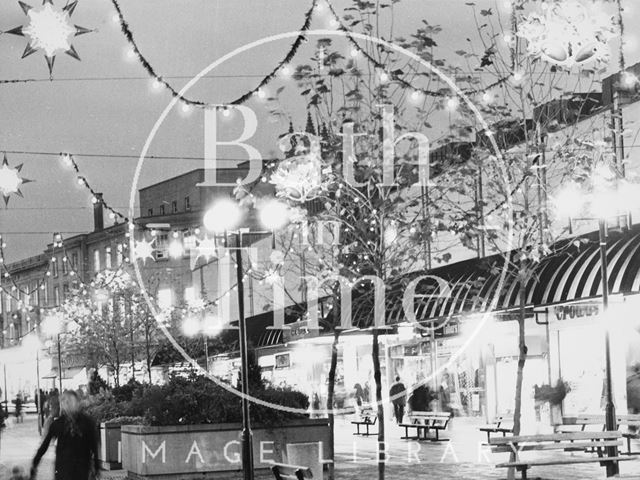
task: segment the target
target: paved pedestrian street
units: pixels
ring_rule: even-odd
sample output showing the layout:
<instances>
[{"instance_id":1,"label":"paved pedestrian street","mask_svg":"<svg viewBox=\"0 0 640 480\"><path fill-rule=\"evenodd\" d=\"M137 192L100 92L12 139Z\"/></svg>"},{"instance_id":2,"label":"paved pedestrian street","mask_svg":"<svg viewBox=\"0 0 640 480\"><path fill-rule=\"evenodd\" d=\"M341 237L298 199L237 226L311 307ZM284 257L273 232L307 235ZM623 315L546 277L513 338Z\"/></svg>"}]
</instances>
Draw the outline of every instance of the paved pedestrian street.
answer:
<instances>
[{"instance_id":1,"label":"paved pedestrian street","mask_svg":"<svg viewBox=\"0 0 640 480\"><path fill-rule=\"evenodd\" d=\"M461 479L472 480L499 479L506 478L506 472L497 470L494 466L500 457L491 455L482 445L483 437L477 429L479 422L466 419L455 419L450 430L442 434L448 441L436 442L420 442L399 439L405 430L395 425L387 425L387 432L389 457L386 467L386 478L391 480L426 479L448 480ZM353 436L348 417L338 419L336 426L336 479L356 480L377 478L376 451L376 437ZM23 424L11 425L4 430L0 446L0 479L9 478L10 469L15 465L22 465L27 472L31 460L40 441L34 417L27 417ZM539 467L530 470L530 477L548 480L573 480L605 478L605 469L597 464L591 465ZM38 472L38 480L49 480L53 478L54 449L52 445L43 459ZM621 463L621 475L640 475L640 459ZM100 474L105 480L126 478L126 471L104 471ZM242 472L219 474L216 478L227 480L242 480ZM269 471L257 471L255 480L265 480L273 478ZM637 450L640 444L633 447Z\"/></svg>"}]
</instances>

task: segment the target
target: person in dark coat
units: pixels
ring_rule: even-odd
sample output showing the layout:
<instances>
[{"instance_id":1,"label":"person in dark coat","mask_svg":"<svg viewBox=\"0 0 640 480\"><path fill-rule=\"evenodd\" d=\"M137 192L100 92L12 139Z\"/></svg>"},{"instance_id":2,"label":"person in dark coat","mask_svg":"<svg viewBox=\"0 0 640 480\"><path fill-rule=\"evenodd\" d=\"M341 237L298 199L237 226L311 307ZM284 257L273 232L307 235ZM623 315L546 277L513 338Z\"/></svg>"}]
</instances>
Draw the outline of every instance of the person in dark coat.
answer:
<instances>
[{"instance_id":1,"label":"person in dark coat","mask_svg":"<svg viewBox=\"0 0 640 480\"><path fill-rule=\"evenodd\" d=\"M406 403L406 388L404 384L400 381L400 377L396 375L395 381L390 388L389 394L392 399L394 410L394 415L396 419L396 423L399 424L401 423L404 416L404 411Z\"/></svg>"},{"instance_id":2,"label":"person in dark coat","mask_svg":"<svg viewBox=\"0 0 640 480\"><path fill-rule=\"evenodd\" d=\"M52 439L56 438L55 480L90 480L92 473L99 476L98 443L98 433L96 424L90 416L80 410L80 399L74 391L66 391L62 394L60 403L61 415L52 422L32 462L31 479L35 477L40 460L47 450Z\"/></svg>"}]
</instances>

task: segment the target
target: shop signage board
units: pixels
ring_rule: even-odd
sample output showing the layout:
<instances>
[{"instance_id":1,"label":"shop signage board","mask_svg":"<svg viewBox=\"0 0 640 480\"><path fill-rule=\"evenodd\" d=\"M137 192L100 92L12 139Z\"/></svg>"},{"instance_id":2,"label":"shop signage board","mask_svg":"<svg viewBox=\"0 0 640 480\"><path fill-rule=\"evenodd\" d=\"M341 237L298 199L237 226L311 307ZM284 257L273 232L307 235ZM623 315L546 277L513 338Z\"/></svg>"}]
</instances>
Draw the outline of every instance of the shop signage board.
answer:
<instances>
[{"instance_id":1,"label":"shop signage board","mask_svg":"<svg viewBox=\"0 0 640 480\"><path fill-rule=\"evenodd\" d=\"M309 321L299 321L294 323L286 325L283 331L283 338L285 342L289 342L301 339L319 337L319 330L317 326L311 326Z\"/></svg>"}]
</instances>

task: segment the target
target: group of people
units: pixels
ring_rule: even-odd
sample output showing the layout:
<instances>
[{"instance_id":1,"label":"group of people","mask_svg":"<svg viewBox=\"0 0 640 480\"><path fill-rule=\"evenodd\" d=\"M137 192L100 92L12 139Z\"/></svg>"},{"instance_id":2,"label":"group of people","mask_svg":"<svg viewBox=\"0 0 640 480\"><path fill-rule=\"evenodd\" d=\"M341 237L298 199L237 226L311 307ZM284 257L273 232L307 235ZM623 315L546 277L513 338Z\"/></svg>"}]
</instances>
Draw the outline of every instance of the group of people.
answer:
<instances>
[{"instance_id":1,"label":"group of people","mask_svg":"<svg viewBox=\"0 0 640 480\"><path fill-rule=\"evenodd\" d=\"M422 378L418 378L417 384L412 388L411 393L407 396L407 390L399 376L395 376L395 382L390 386L389 394L394 410L394 416L397 424L400 424L404 418L405 408L408 402L411 411L430 411L431 402L437 399L438 395L432 391ZM445 389L441 386L440 393L440 397L443 404L448 407L449 401Z\"/></svg>"}]
</instances>

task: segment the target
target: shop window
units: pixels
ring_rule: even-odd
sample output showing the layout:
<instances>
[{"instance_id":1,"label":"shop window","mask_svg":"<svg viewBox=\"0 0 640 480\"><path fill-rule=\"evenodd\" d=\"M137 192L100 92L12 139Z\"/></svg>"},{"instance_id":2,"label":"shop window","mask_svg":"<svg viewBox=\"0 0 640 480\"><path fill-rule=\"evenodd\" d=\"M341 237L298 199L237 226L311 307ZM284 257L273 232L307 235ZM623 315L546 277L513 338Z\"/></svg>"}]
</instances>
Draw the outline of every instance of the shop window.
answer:
<instances>
[{"instance_id":1,"label":"shop window","mask_svg":"<svg viewBox=\"0 0 640 480\"><path fill-rule=\"evenodd\" d=\"M171 204L173 214L178 213L178 208L177 201L173 200Z\"/></svg>"},{"instance_id":2,"label":"shop window","mask_svg":"<svg viewBox=\"0 0 640 480\"><path fill-rule=\"evenodd\" d=\"M184 204L185 211L190 211L191 209L190 197L185 195Z\"/></svg>"},{"instance_id":3,"label":"shop window","mask_svg":"<svg viewBox=\"0 0 640 480\"><path fill-rule=\"evenodd\" d=\"M194 234L190 232L186 232L183 236L183 246L185 254L186 254L193 249L195 249L197 245L196 244L196 238Z\"/></svg>"},{"instance_id":4,"label":"shop window","mask_svg":"<svg viewBox=\"0 0 640 480\"><path fill-rule=\"evenodd\" d=\"M156 259L168 259L169 255L168 250L169 246L168 235L168 233L160 234L156 235L156 241L155 243L156 247L155 251L156 255Z\"/></svg>"},{"instance_id":5,"label":"shop window","mask_svg":"<svg viewBox=\"0 0 640 480\"><path fill-rule=\"evenodd\" d=\"M153 216L153 208L149 208L147 212L147 216Z\"/></svg>"},{"instance_id":6,"label":"shop window","mask_svg":"<svg viewBox=\"0 0 640 480\"><path fill-rule=\"evenodd\" d=\"M165 207L166 206L162 205L160 207L160 213L158 214L162 215L160 216L165 215Z\"/></svg>"}]
</instances>

